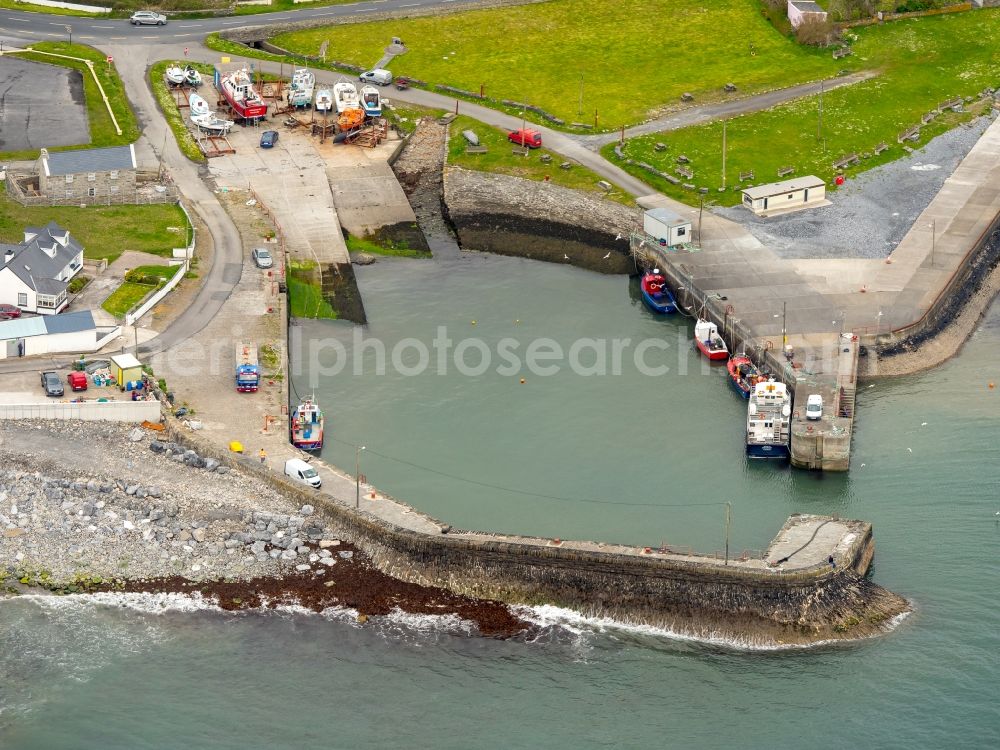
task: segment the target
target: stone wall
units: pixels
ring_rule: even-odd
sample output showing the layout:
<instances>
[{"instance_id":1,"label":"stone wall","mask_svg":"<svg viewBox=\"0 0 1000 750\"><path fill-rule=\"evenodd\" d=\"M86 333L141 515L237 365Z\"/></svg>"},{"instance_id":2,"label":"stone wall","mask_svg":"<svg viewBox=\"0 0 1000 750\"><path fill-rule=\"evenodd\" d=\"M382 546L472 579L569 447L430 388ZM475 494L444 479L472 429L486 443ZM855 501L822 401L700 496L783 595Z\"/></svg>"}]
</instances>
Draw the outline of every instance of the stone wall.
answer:
<instances>
[{"instance_id":1,"label":"stone wall","mask_svg":"<svg viewBox=\"0 0 1000 750\"><path fill-rule=\"evenodd\" d=\"M127 170L103 171L63 176L63 175L47 177L40 171L39 180L40 192L48 198L63 199L76 203L85 203L106 200L109 196L114 201L117 196L134 194L136 187L136 170ZM89 179L92 173L94 179Z\"/></svg>"},{"instance_id":2,"label":"stone wall","mask_svg":"<svg viewBox=\"0 0 1000 750\"><path fill-rule=\"evenodd\" d=\"M449 166L444 175L444 202L448 218L454 227L463 249L510 255L573 265L604 273L635 273L635 266L629 250L628 236L639 223L639 209L627 207L601 197L543 182L528 180L507 175L470 171Z\"/></svg>"}]
</instances>

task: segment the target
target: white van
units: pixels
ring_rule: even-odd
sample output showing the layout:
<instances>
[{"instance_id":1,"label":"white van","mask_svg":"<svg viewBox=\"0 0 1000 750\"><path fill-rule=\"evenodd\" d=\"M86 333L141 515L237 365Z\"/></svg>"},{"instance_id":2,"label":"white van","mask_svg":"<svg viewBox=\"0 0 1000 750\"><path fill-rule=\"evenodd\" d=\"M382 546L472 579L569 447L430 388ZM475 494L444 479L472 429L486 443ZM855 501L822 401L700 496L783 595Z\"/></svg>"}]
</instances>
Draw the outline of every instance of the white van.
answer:
<instances>
[{"instance_id":1,"label":"white van","mask_svg":"<svg viewBox=\"0 0 1000 750\"><path fill-rule=\"evenodd\" d=\"M314 488L320 488L323 482L315 469L302 459L293 458L286 460L284 474L293 479L307 484Z\"/></svg>"},{"instance_id":2,"label":"white van","mask_svg":"<svg viewBox=\"0 0 1000 750\"><path fill-rule=\"evenodd\" d=\"M818 420L822 418L823 408L823 402L822 395L818 394L812 394L808 396L805 413L808 420Z\"/></svg>"},{"instance_id":3,"label":"white van","mask_svg":"<svg viewBox=\"0 0 1000 750\"><path fill-rule=\"evenodd\" d=\"M393 77L391 71L384 69L375 69L364 72L359 75L360 82L374 83L383 86L390 85L393 81Z\"/></svg>"}]
</instances>

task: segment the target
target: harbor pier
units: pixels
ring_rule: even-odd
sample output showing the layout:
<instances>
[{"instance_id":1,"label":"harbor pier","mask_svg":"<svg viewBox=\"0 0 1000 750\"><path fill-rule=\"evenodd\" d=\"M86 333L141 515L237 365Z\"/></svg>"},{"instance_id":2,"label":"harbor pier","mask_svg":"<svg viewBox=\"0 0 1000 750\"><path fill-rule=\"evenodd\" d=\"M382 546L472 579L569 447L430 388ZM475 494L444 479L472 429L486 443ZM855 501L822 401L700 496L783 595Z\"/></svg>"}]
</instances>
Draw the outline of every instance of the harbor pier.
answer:
<instances>
[{"instance_id":1,"label":"harbor pier","mask_svg":"<svg viewBox=\"0 0 1000 750\"><path fill-rule=\"evenodd\" d=\"M637 199L643 209L662 207L693 221L696 242L686 245L664 246L640 231L632 234L629 244L638 264L663 269L683 311L714 320L733 353L744 351L794 392L790 459L795 467L833 471L848 471L858 378L895 374L890 357L913 349L946 327L996 265L1000 252L1000 119L995 119L887 258L790 259L778 256L740 224L656 194ZM824 410L821 420L805 420L804 403L811 393L823 396ZM929 353L925 367L934 366L951 354Z\"/></svg>"}]
</instances>

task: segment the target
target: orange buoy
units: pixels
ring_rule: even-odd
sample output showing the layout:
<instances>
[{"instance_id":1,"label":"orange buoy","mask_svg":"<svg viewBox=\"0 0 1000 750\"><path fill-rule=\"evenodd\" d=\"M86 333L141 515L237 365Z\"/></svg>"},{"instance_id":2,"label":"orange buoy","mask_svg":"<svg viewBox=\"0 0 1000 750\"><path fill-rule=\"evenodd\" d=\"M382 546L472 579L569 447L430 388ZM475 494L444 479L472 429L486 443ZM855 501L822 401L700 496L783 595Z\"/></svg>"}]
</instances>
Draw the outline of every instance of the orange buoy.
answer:
<instances>
[{"instance_id":1,"label":"orange buoy","mask_svg":"<svg viewBox=\"0 0 1000 750\"><path fill-rule=\"evenodd\" d=\"M992 382L991 381L988 385L989 389L993 389L995 388L995 384Z\"/></svg>"},{"instance_id":2,"label":"orange buoy","mask_svg":"<svg viewBox=\"0 0 1000 750\"><path fill-rule=\"evenodd\" d=\"M525 378L521 378L520 381L521 384L525 384L526 382ZM992 385L991 386L992 388Z\"/></svg>"}]
</instances>

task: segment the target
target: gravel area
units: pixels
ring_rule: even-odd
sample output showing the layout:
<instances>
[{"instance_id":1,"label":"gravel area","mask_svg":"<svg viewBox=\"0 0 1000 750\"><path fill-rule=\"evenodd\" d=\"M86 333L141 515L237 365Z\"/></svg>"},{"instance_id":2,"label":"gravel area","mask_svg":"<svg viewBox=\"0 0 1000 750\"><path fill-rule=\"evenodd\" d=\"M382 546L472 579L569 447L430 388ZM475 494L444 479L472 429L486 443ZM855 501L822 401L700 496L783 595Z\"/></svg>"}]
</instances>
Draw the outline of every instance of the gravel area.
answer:
<instances>
[{"instance_id":1,"label":"gravel area","mask_svg":"<svg viewBox=\"0 0 1000 750\"><path fill-rule=\"evenodd\" d=\"M189 579L240 579L308 572L319 577L338 561L339 540L327 538L323 522L309 505L299 506L260 482L175 444L158 441L142 428L106 423L5 422L0 433L0 571L48 571L53 582L72 582L77 575L131 578L182 575Z\"/></svg>"},{"instance_id":2,"label":"gravel area","mask_svg":"<svg viewBox=\"0 0 1000 750\"><path fill-rule=\"evenodd\" d=\"M714 209L718 214L742 224L761 242L784 258L885 258L892 252L961 161L969 152L992 121L992 116L983 116L966 125L952 129L906 157L870 170L848 180L844 186L827 194L833 205L802 212L769 218L761 218L740 207Z\"/></svg>"}]
</instances>

